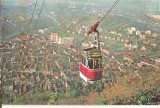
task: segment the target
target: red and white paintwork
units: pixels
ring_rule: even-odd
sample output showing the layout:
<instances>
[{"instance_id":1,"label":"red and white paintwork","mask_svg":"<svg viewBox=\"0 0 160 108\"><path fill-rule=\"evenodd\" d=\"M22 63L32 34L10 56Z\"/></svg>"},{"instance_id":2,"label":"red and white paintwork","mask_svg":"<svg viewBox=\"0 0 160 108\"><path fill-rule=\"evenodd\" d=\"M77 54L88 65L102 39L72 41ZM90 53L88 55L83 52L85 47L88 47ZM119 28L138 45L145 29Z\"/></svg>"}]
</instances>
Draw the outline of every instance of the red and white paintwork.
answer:
<instances>
[{"instance_id":1,"label":"red and white paintwork","mask_svg":"<svg viewBox=\"0 0 160 108\"><path fill-rule=\"evenodd\" d=\"M80 76L85 82L92 81L100 80L102 77L102 68L100 69L89 69L81 63L80 62L79 72Z\"/></svg>"}]
</instances>

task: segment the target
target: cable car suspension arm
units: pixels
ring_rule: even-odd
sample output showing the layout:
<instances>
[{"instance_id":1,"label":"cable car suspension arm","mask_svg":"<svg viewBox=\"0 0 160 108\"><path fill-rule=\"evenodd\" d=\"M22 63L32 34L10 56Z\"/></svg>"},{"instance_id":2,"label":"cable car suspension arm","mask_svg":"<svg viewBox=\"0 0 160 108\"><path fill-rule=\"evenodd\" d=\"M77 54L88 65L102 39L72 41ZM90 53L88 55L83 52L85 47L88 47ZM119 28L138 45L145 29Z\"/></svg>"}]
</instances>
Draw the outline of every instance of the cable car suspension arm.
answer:
<instances>
[{"instance_id":1,"label":"cable car suspension arm","mask_svg":"<svg viewBox=\"0 0 160 108\"><path fill-rule=\"evenodd\" d=\"M96 22L89 30L87 33L87 35L91 34L92 32L96 32L97 34L97 36L99 36L99 32L98 32L97 28L99 25L99 23L103 21L103 20L109 13L116 5L116 3L117 5L120 0L116 0L112 6L101 19L101 20Z\"/></svg>"}]
</instances>

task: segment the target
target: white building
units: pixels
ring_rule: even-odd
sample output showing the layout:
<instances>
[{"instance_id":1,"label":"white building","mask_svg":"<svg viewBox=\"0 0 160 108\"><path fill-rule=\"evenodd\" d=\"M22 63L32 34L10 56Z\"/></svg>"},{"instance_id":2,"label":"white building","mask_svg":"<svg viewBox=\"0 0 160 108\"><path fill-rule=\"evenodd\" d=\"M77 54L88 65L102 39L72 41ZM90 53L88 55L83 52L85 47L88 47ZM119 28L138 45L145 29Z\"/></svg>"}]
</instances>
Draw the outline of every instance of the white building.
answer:
<instances>
[{"instance_id":1,"label":"white building","mask_svg":"<svg viewBox=\"0 0 160 108\"><path fill-rule=\"evenodd\" d=\"M109 32L114 35L117 35L117 33L118 32L114 31Z\"/></svg>"},{"instance_id":2,"label":"white building","mask_svg":"<svg viewBox=\"0 0 160 108\"><path fill-rule=\"evenodd\" d=\"M134 32L137 30L135 29L137 28L133 27L132 26L131 31L135 31Z\"/></svg>"},{"instance_id":3,"label":"white building","mask_svg":"<svg viewBox=\"0 0 160 108\"><path fill-rule=\"evenodd\" d=\"M146 51L146 47L143 45L141 48L142 51Z\"/></svg>"},{"instance_id":4,"label":"white building","mask_svg":"<svg viewBox=\"0 0 160 108\"><path fill-rule=\"evenodd\" d=\"M146 39L146 35L142 35L141 33L140 38L142 39Z\"/></svg>"},{"instance_id":5,"label":"white building","mask_svg":"<svg viewBox=\"0 0 160 108\"><path fill-rule=\"evenodd\" d=\"M136 34L136 29L137 28L133 27L132 28L128 30L129 34L132 34L130 35L135 34Z\"/></svg>"},{"instance_id":6,"label":"white building","mask_svg":"<svg viewBox=\"0 0 160 108\"><path fill-rule=\"evenodd\" d=\"M122 34L120 33L118 33L118 36L122 36Z\"/></svg>"},{"instance_id":7,"label":"white building","mask_svg":"<svg viewBox=\"0 0 160 108\"><path fill-rule=\"evenodd\" d=\"M82 34L82 29L80 27L80 31L79 29L78 34Z\"/></svg>"},{"instance_id":8,"label":"white building","mask_svg":"<svg viewBox=\"0 0 160 108\"><path fill-rule=\"evenodd\" d=\"M73 38L71 37L66 37L62 38L59 38L59 44L61 44L72 45L73 43Z\"/></svg>"},{"instance_id":9,"label":"white building","mask_svg":"<svg viewBox=\"0 0 160 108\"><path fill-rule=\"evenodd\" d=\"M148 31L145 31L146 36L147 35L151 35L151 31L150 30L146 30Z\"/></svg>"},{"instance_id":10,"label":"white building","mask_svg":"<svg viewBox=\"0 0 160 108\"><path fill-rule=\"evenodd\" d=\"M84 47L89 47L91 45L87 42L83 42L82 45Z\"/></svg>"},{"instance_id":11,"label":"white building","mask_svg":"<svg viewBox=\"0 0 160 108\"><path fill-rule=\"evenodd\" d=\"M154 33L152 35L153 38L157 39L158 38L158 34Z\"/></svg>"},{"instance_id":12,"label":"white building","mask_svg":"<svg viewBox=\"0 0 160 108\"><path fill-rule=\"evenodd\" d=\"M136 33L136 35L140 36L141 35L141 31L139 30L137 30Z\"/></svg>"},{"instance_id":13,"label":"white building","mask_svg":"<svg viewBox=\"0 0 160 108\"><path fill-rule=\"evenodd\" d=\"M50 35L50 39L53 41L58 42L59 40L58 34L57 33L53 33Z\"/></svg>"}]
</instances>

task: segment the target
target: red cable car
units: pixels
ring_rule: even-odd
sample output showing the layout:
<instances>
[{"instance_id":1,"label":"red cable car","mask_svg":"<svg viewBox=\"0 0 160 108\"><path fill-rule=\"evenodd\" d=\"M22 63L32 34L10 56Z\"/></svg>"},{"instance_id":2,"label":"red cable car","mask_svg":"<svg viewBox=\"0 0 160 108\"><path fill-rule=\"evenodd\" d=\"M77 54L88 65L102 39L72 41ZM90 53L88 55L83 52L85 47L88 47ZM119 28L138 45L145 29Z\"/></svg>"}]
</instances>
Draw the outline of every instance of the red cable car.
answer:
<instances>
[{"instance_id":1,"label":"red cable car","mask_svg":"<svg viewBox=\"0 0 160 108\"><path fill-rule=\"evenodd\" d=\"M87 34L88 34L88 35L93 32L96 32L97 34L96 39L95 37L94 45L93 43L92 47L85 49L83 49L82 56L82 60L79 67L79 73L81 78L86 82L92 81L96 81L102 79L102 57L100 47L99 37L99 33L96 29L98 26L99 22L98 21L95 25L94 23L94 27L93 25Z\"/></svg>"},{"instance_id":2,"label":"red cable car","mask_svg":"<svg viewBox=\"0 0 160 108\"><path fill-rule=\"evenodd\" d=\"M84 49L83 51L82 58L82 62L80 64L80 76L85 82L92 81L100 80L102 77L102 56L98 50L97 51L96 47L91 47L93 48Z\"/></svg>"},{"instance_id":3,"label":"red cable car","mask_svg":"<svg viewBox=\"0 0 160 108\"><path fill-rule=\"evenodd\" d=\"M82 58L82 62L80 63L79 70L80 77L86 82L92 81L96 81L102 79L102 57L100 47L99 33L97 29L97 28L99 25L99 24L108 14L115 6L120 0L116 0L114 4L112 6L107 12L101 19L101 20L95 23L89 30L86 34L88 35L92 33L92 32L96 32L97 34L97 36L95 38L94 44L91 48L83 49Z\"/></svg>"}]
</instances>

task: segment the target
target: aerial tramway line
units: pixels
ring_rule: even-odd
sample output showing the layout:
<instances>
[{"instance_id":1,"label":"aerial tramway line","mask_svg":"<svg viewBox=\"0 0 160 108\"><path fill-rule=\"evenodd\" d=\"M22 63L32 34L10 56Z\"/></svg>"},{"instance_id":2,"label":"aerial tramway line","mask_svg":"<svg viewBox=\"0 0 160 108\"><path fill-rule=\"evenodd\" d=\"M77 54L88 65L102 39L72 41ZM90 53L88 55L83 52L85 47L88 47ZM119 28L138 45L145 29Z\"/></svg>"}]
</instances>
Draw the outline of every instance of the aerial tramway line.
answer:
<instances>
[{"instance_id":1,"label":"aerial tramway line","mask_svg":"<svg viewBox=\"0 0 160 108\"><path fill-rule=\"evenodd\" d=\"M26 35L28 35L30 28L31 30L31 26L33 19L34 15L38 2L38 0L36 0L36 1L33 11L31 18L29 23L28 28L26 32ZM42 11L43 5L44 7L45 0L43 0L43 2L41 6L40 11L38 14L38 17L34 25L33 31L35 31L39 18ZM24 33L23 32L23 34L24 34Z\"/></svg>"},{"instance_id":2,"label":"aerial tramway line","mask_svg":"<svg viewBox=\"0 0 160 108\"><path fill-rule=\"evenodd\" d=\"M82 54L82 58L81 62L79 66L79 74L82 80L86 82L87 83L95 82L96 81L101 80L103 76L102 74L103 70L102 63L102 57L100 45L100 38L99 33L97 29L97 28L99 25L110 12L116 5L121 0L116 0L112 6L106 13L103 17L92 26L87 33L87 35L88 35L94 32L96 33L95 39L93 43L90 48L84 49L83 48Z\"/></svg>"}]
</instances>

